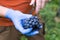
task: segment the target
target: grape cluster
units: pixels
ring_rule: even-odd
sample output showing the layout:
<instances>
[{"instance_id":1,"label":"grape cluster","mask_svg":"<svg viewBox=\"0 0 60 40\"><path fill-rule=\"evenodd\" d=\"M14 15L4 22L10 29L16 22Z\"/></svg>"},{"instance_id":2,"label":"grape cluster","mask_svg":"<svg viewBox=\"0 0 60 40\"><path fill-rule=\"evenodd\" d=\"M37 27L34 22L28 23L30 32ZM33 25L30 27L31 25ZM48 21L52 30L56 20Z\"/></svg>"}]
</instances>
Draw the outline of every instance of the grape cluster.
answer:
<instances>
[{"instance_id":1,"label":"grape cluster","mask_svg":"<svg viewBox=\"0 0 60 40\"><path fill-rule=\"evenodd\" d=\"M39 20L37 16L31 16L33 17L21 20L22 22L23 27L26 29L29 28L38 29L42 28L39 26L43 25L39 22Z\"/></svg>"}]
</instances>

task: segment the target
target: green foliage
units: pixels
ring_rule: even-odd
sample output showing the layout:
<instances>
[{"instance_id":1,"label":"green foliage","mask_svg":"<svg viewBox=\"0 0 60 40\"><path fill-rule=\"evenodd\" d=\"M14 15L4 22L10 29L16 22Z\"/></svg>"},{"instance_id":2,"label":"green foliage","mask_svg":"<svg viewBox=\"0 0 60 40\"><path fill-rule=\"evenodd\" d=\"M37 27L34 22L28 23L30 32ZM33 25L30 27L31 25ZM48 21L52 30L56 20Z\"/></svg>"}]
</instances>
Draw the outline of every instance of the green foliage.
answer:
<instances>
[{"instance_id":1,"label":"green foliage","mask_svg":"<svg viewBox=\"0 0 60 40\"><path fill-rule=\"evenodd\" d=\"M29 40L24 36L22 36L20 40Z\"/></svg>"},{"instance_id":2,"label":"green foliage","mask_svg":"<svg viewBox=\"0 0 60 40\"><path fill-rule=\"evenodd\" d=\"M60 23L56 23L54 19L56 15L56 10L57 12L58 5L50 3L49 4L48 3L44 9L40 11L40 14L45 22L45 27L46 31L45 40L60 40Z\"/></svg>"},{"instance_id":3,"label":"green foliage","mask_svg":"<svg viewBox=\"0 0 60 40\"><path fill-rule=\"evenodd\" d=\"M58 4L60 3L60 0L52 0L51 2Z\"/></svg>"}]
</instances>

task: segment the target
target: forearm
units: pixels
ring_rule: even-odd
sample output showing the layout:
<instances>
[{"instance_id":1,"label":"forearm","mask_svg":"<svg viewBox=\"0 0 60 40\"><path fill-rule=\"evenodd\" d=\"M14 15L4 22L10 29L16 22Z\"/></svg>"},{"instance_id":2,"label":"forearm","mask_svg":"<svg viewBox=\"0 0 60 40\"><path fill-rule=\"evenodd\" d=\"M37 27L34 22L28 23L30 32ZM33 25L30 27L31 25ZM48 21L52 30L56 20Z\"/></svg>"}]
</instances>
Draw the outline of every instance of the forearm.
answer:
<instances>
[{"instance_id":1,"label":"forearm","mask_svg":"<svg viewBox=\"0 0 60 40\"><path fill-rule=\"evenodd\" d=\"M1 6L0 7L0 16L5 17L6 13L8 10L8 8Z\"/></svg>"}]
</instances>

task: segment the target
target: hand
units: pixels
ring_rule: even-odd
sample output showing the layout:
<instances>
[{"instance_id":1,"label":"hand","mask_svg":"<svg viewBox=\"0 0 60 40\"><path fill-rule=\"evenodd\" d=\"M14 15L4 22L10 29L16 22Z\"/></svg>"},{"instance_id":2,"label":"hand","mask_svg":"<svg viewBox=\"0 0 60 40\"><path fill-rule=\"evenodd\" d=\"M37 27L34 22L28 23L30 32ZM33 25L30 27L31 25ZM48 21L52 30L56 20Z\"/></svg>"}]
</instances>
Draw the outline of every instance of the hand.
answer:
<instances>
[{"instance_id":1,"label":"hand","mask_svg":"<svg viewBox=\"0 0 60 40\"><path fill-rule=\"evenodd\" d=\"M33 15L25 14L24 14L21 12L10 9L6 12L6 13L5 17L10 18L14 24L16 29L18 30L23 34L29 33L32 29L33 28L24 29L21 24L21 19L23 19L31 17Z\"/></svg>"},{"instance_id":2,"label":"hand","mask_svg":"<svg viewBox=\"0 0 60 40\"><path fill-rule=\"evenodd\" d=\"M36 12L37 14L40 10L40 9L44 7L45 3L46 0L31 0L31 1L30 5L34 5L36 1Z\"/></svg>"},{"instance_id":3,"label":"hand","mask_svg":"<svg viewBox=\"0 0 60 40\"><path fill-rule=\"evenodd\" d=\"M21 20L24 19L29 18L33 15L25 14L21 13L23 12L12 10L13 9L9 9L6 13L5 17L10 18L14 24L16 29L22 33L23 34L29 35L33 36L31 35L34 35L38 33L38 31L31 32L32 30L32 28L25 29L22 27ZM29 33L30 34L28 34L28 33Z\"/></svg>"}]
</instances>

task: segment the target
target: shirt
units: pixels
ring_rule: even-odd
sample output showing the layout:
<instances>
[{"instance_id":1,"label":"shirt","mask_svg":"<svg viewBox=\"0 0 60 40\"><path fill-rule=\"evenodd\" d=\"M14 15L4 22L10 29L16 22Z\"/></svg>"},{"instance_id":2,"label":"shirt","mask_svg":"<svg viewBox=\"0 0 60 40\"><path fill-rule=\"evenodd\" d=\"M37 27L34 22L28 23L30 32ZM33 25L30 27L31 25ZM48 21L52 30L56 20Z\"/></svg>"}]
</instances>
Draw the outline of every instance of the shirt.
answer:
<instances>
[{"instance_id":1,"label":"shirt","mask_svg":"<svg viewBox=\"0 0 60 40\"><path fill-rule=\"evenodd\" d=\"M30 11L31 11L33 7L30 5L29 5L31 1L32 0L0 0L0 5L4 6L5 7L10 8L16 10L18 10L24 13L30 13ZM4 17L0 17L0 26L13 26L13 24L11 20Z\"/></svg>"}]
</instances>

